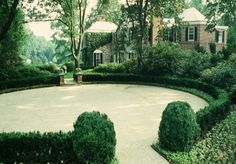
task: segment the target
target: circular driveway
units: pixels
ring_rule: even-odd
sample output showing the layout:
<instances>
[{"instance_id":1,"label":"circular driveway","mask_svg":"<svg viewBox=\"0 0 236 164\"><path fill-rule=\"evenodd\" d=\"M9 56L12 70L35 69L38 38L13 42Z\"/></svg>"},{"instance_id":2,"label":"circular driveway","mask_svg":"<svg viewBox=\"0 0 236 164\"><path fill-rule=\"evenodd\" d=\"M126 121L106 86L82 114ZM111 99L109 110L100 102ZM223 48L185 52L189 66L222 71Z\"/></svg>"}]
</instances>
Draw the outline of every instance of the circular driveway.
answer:
<instances>
[{"instance_id":1,"label":"circular driveway","mask_svg":"<svg viewBox=\"0 0 236 164\"><path fill-rule=\"evenodd\" d=\"M156 141L158 133L158 128L161 118L162 112L168 103L179 100L189 102L195 112L207 105L207 102L200 98L191 94L170 89L151 86L138 85L116 84L94 84L89 85L66 87L55 87L29 90L10 93L0 95L0 131L10 132L15 131L27 132L30 131L68 131L73 129L73 123L80 114L85 111L99 111L108 115L110 119L114 122L117 140L116 155L121 164L163 164L168 162L149 146Z\"/></svg>"}]
</instances>

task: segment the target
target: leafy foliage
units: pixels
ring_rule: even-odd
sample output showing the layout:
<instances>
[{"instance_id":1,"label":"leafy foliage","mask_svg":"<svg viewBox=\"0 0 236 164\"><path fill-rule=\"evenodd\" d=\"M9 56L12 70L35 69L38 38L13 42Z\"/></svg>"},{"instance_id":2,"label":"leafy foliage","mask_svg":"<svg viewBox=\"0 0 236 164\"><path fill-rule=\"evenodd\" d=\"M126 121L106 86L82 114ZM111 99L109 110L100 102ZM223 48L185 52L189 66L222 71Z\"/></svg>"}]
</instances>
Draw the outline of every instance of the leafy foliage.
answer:
<instances>
[{"instance_id":1,"label":"leafy foliage","mask_svg":"<svg viewBox=\"0 0 236 164\"><path fill-rule=\"evenodd\" d=\"M225 62L219 63L214 67L207 69L203 71L202 71L201 75L201 79L206 82L210 83L214 85L228 89L235 83L236 77L236 66L235 62L227 61Z\"/></svg>"},{"instance_id":2,"label":"leafy foliage","mask_svg":"<svg viewBox=\"0 0 236 164\"><path fill-rule=\"evenodd\" d=\"M159 140L160 144L162 147L172 151L189 151L195 142L197 138L199 135L200 130L199 126L196 121L196 116L194 112L188 103L179 101L177 102L173 102L167 105L162 115L162 118L160 123L159 132Z\"/></svg>"},{"instance_id":3,"label":"leafy foliage","mask_svg":"<svg viewBox=\"0 0 236 164\"><path fill-rule=\"evenodd\" d=\"M81 114L78 118L74 125L73 142L73 147L76 154L80 162L81 161L90 163L105 164L110 164L114 157L115 153L115 149L116 141L114 127L113 123L109 120L106 114L101 114L98 112L92 112L90 113L86 112L82 114Z\"/></svg>"},{"instance_id":4,"label":"leafy foliage","mask_svg":"<svg viewBox=\"0 0 236 164\"><path fill-rule=\"evenodd\" d=\"M46 75L50 75L50 72L46 71L40 71L40 69L36 67L30 66L19 66L21 67L17 67L14 69L7 69L9 68L0 69L0 80L4 80L21 79L25 78L36 77Z\"/></svg>"},{"instance_id":5,"label":"leafy foliage","mask_svg":"<svg viewBox=\"0 0 236 164\"><path fill-rule=\"evenodd\" d=\"M44 37L38 37L34 35L30 32L28 32L29 38L28 36L27 41L25 45L24 46L24 53L22 56L26 63L28 59L29 61L30 62L25 64L30 64L38 66L39 65L45 65L50 63L53 62L54 57L55 53L55 47L52 43L51 41L47 41Z\"/></svg>"},{"instance_id":6,"label":"leafy foliage","mask_svg":"<svg viewBox=\"0 0 236 164\"><path fill-rule=\"evenodd\" d=\"M47 71L51 73L59 73L59 71L60 71L58 66L55 64L50 64L46 65L38 66L38 68L42 71Z\"/></svg>"},{"instance_id":7,"label":"leafy foliage","mask_svg":"<svg viewBox=\"0 0 236 164\"><path fill-rule=\"evenodd\" d=\"M145 52L145 56L146 56L144 61L143 66L141 69L142 73L146 74L163 76L170 75L184 77L192 78L196 78L200 77L201 71L202 71L210 66L210 55L196 52L195 51L191 51L183 50L178 44L165 42L159 42L156 46L152 48L148 47L146 51Z\"/></svg>"}]
</instances>

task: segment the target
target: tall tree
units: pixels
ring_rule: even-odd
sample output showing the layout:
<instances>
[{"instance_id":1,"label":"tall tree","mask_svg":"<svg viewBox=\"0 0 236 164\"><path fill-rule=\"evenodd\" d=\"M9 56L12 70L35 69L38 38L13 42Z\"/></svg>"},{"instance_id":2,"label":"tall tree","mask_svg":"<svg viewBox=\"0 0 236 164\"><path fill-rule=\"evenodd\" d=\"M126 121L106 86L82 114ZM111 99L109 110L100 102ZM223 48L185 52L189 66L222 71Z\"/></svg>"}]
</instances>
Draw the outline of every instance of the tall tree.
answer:
<instances>
[{"instance_id":1,"label":"tall tree","mask_svg":"<svg viewBox=\"0 0 236 164\"><path fill-rule=\"evenodd\" d=\"M184 0L126 0L126 7L125 7L127 14L127 16L131 23L133 27L131 28L136 31L133 33L137 34L137 35L136 39L135 37L137 50L138 58L138 64L141 65L142 63L142 57L143 49L145 42L145 38L148 34L148 29L147 27L151 24L152 24L153 19L158 17L162 19L166 12L168 12L168 15L177 15L182 9L184 5Z\"/></svg>"},{"instance_id":2,"label":"tall tree","mask_svg":"<svg viewBox=\"0 0 236 164\"><path fill-rule=\"evenodd\" d=\"M208 11L207 15L209 22L210 27L213 28L217 24L220 19L225 21L223 22L227 25L234 24L232 23L236 22L236 5L235 0L212 0L208 2L207 7Z\"/></svg>"},{"instance_id":3,"label":"tall tree","mask_svg":"<svg viewBox=\"0 0 236 164\"><path fill-rule=\"evenodd\" d=\"M44 9L53 14L47 15L41 13L40 10L36 12L32 15L30 16L32 17L36 15L38 19L44 18L44 21L48 21L55 20L59 22L61 22L55 26L61 28L62 25L64 29L67 29L65 35L69 40L70 42L70 50L73 57L75 61L76 68L80 68L80 59L83 47L84 37L86 29L91 25L94 20L95 22L95 17L99 14L103 7L109 3L109 0L97 0L96 7L89 16L87 15L88 5L89 0L56 0L46 1L47 0L39 2L39 6L45 6ZM45 16L47 16L47 19L45 19Z\"/></svg>"},{"instance_id":4,"label":"tall tree","mask_svg":"<svg viewBox=\"0 0 236 164\"><path fill-rule=\"evenodd\" d=\"M191 0L188 5L188 7L193 7L199 10L201 13L205 14L206 12L206 6L203 2L203 0Z\"/></svg>"},{"instance_id":5,"label":"tall tree","mask_svg":"<svg viewBox=\"0 0 236 164\"><path fill-rule=\"evenodd\" d=\"M0 69L3 68L3 69L10 68L8 69L13 68L18 65L21 64L21 56L23 55L24 51L24 46L28 37L24 24L22 23L24 19L24 15L21 9L19 7L16 12L16 15L12 23L4 37L4 39L0 40L0 58L1 60L0 65ZM6 17L4 17L4 13L0 13L0 22L3 22Z\"/></svg>"}]
</instances>

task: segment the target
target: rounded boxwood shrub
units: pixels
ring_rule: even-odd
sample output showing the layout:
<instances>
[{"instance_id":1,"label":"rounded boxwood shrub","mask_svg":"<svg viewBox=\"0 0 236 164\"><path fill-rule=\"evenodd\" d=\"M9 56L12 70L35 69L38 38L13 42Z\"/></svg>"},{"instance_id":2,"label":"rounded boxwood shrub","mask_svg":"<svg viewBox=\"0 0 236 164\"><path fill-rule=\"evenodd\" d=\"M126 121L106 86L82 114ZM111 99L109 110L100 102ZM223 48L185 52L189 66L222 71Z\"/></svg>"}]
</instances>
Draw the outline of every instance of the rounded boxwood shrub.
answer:
<instances>
[{"instance_id":1,"label":"rounded boxwood shrub","mask_svg":"<svg viewBox=\"0 0 236 164\"><path fill-rule=\"evenodd\" d=\"M173 102L168 104L164 111L162 115L162 119L160 123L159 132L159 142L160 146L169 150L174 151L189 151L200 133L200 129L199 126L196 121L196 115L188 103L179 101L175 102Z\"/></svg>"},{"instance_id":2,"label":"rounded boxwood shrub","mask_svg":"<svg viewBox=\"0 0 236 164\"><path fill-rule=\"evenodd\" d=\"M79 161L85 163L108 164L110 164L114 157L115 156L116 136L113 123L110 121L106 114L102 114L98 112L84 112L84 113L80 115L74 125L73 146L73 148L76 154Z\"/></svg>"}]
</instances>

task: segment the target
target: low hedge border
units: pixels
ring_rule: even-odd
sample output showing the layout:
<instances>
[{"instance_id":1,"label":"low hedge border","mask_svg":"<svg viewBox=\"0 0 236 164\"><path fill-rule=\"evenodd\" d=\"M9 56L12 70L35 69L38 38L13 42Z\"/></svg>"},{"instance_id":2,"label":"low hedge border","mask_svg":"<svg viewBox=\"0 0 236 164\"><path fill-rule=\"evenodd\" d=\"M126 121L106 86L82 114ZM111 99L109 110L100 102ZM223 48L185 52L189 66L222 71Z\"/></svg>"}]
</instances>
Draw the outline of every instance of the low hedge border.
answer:
<instances>
[{"instance_id":1,"label":"low hedge border","mask_svg":"<svg viewBox=\"0 0 236 164\"><path fill-rule=\"evenodd\" d=\"M0 94L2 93L6 93L16 91L28 89L37 88L43 87L54 86L59 84L59 76L57 75L52 75L48 76L42 76L29 78L21 79L8 80L4 81L0 81Z\"/></svg>"},{"instance_id":2,"label":"low hedge border","mask_svg":"<svg viewBox=\"0 0 236 164\"><path fill-rule=\"evenodd\" d=\"M113 82L132 83L136 82L153 83L159 86L171 87L175 89L181 88L181 90L187 91L196 94L195 89L203 92L213 97L214 101L209 101L209 106L206 107L197 112L197 121L201 127L202 133L202 137L214 126L226 117L230 110L229 106L230 104L229 96L227 92L212 85L206 83L191 79L182 78L168 77L146 76L134 74L122 74L102 73L83 73L83 82L104 82L108 83ZM210 100L208 96L200 96L205 94L199 93L200 97L206 98L206 100Z\"/></svg>"},{"instance_id":3,"label":"low hedge border","mask_svg":"<svg viewBox=\"0 0 236 164\"><path fill-rule=\"evenodd\" d=\"M0 162L7 163L45 163L76 163L73 161L77 161L76 156L73 150L72 137L72 132L64 133L61 132L57 133L44 133L42 134L38 132L23 133L19 132L13 132L11 133L0 133Z\"/></svg>"}]
</instances>

